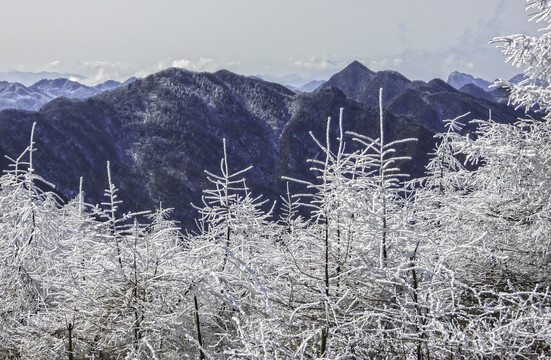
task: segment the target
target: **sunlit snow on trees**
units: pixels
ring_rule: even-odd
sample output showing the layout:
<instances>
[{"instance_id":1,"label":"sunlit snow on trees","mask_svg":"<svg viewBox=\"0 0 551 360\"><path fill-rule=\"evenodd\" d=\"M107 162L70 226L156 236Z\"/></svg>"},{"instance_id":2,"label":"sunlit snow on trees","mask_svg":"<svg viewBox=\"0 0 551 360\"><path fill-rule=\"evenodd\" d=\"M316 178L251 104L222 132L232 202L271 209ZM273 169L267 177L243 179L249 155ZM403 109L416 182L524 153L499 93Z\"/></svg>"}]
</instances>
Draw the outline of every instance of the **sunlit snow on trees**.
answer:
<instances>
[{"instance_id":1,"label":"sunlit snow on trees","mask_svg":"<svg viewBox=\"0 0 551 360\"><path fill-rule=\"evenodd\" d=\"M387 143L384 136L384 113L381 107L378 139L347 132L341 125L347 109L341 110L338 121L328 119L326 139L311 139L321 156L308 162L317 180L284 179L304 188L299 194L288 193L275 205L250 192L245 179L248 169L231 173L225 142L219 173L205 173L211 187L204 190L195 230L183 231L170 218L170 209L121 214L118 210L121 200L107 164L105 200L97 205L85 203L84 181L76 198L64 203L33 170L34 134L27 147L0 179L0 358L17 359L462 359L551 358L551 299L549 294L551 263L551 129L548 110L551 102L550 28L544 28L540 37L512 36L495 39L512 65L524 68L526 79L518 84L497 82L509 89L511 104L539 111L541 119L520 119L514 124L497 123L490 116L467 128L460 117L445 122L447 130L435 137L436 146L423 178L410 179L399 171L399 163L408 160L395 151L394 145L415 140L405 139ZM533 20L551 24L551 2L527 1Z\"/></svg>"}]
</instances>

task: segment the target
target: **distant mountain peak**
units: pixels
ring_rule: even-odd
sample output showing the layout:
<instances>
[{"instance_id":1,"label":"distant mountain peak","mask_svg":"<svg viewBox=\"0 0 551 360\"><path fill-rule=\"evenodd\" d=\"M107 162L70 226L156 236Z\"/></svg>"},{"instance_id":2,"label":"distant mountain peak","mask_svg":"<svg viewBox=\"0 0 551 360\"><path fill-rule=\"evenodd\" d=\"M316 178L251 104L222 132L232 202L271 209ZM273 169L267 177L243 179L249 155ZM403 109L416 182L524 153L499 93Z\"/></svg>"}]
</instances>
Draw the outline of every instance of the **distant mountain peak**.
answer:
<instances>
[{"instance_id":1,"label":"distant mountain peak","mask_svg":"<svg viewBox=\"0 0 551 360\"><path fill-rule=\"evenodd\" d=\"M325 80L314 80L302 85L300 88L296 89L300 92L311 92L316 90L322 86L325 82Z\"/></svg>"},{"instance_id":2,"label":"distant mountain peak","mask_svg":"<svg viewBox=\"0 0 551 360\"><path fill-rule=\"evenodd\" d=\"M368 105L374 106L378 106L379 89L384 87L383 95L385 103L410 85L411 81L398 72L389 70L376 72L372 71L358 61L354 61L341 71L334 75L325 83L319 89L333 86L340 89L350 98Z\"/></svg>"},{"instance_id":3,"label":"distant mountain peak","mask_svg":"<svg viewBox=\"0 0 551 360\"><path fill-rule=\"evenodd\" d=\"M0 80L11 82L11 83L16 82L20 83L26 86L30 86L43 79L71 78L80 80L84 80L84 77L78 74L70 73L46 72L47 71L37 72L28 72L13 70L8 72L0 72Z\"/></svg>"},{"instance_id":4,"label":"distant mountain peak","mask_svg":"<svg viewBox=\"0 0 551 360\"><path fill-rule=\"evenodd\" d=\"M110 80L98 85L90 87L64 77L58 77L53 79L47 78L41 79L30 86L26 86L16 82L10 82L0 81L0 110L11 108L11 109L32 110L37 111L50 101L59 97L72 98L87 98L98 94L104 91L113 89L121 85L119 82Z\"/></svg>"},{"instance_id":5,"label":"distant mountain peak","mask_svg":"<svg viewBox=\"0 0 551 360\"><path fill-rule=\"evenodd\" d=\"M353 61L340 72L358 72L373 75L375 74L375 72L371 70L364 65L360 62L356 60Z\"/></svg>"},{"instance_id":6,"label":"distant mountain peak","mask_svg":"<svg viewBox=\"0 0 551 360\"><path fill-rule=\"evenodd\" d=\"M489 91L493 90L490 87L492 83L488 81L481 78L476 78L469 74L464 73L457 71L453 71L448 77L447 83L453 87L457 90L461 89L464 86L468 84L473 84L477 86L485 91Z\"/></svg>"}]
</instances>

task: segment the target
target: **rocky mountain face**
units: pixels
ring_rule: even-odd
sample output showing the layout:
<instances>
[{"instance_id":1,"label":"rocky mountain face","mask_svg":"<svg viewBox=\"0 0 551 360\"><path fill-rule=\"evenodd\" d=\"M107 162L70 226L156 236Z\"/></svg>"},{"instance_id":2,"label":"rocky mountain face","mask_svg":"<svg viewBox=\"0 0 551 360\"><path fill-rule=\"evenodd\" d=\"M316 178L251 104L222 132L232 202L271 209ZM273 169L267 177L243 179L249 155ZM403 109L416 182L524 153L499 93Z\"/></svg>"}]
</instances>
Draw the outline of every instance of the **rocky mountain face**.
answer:
<instances>
[{"instance_id":1,"label":"rocky mountain face","mask_svg":"<svg viewBox=\"0 0 551 360\"><path fill-rule=\"evenodd\" d=\"M105 91L118 87L121 83L111 80L101 84L91 87L63 78L51 79L43 79L28 87L16 82L15 83L4 81L0 81L0 110L7 109L17 109L33 111L37 111L44 105L54 99L60 97L81 99L93 96ZM131 82L136 79L130 79L126 82Z\"/></svg>"},{"instance_id":2,"label":"rocky mountain face","mask_svg":"<svg viewBox=\"0 0 551 360\"><path fill-rule=\"evenodd\" d=\"M197 73L179 69L168 69L139 80L84 99L56 98L37 111L5 110L0 112L0 151L13 157L21 153L28 144L32 123L37 122L35 165L36 171L49 181L57 185L57 190L68 199L76 196L80 177L84 177L84 189L89 202L100 203L107 184L106 162L110 161L113 180L120 191L124 211L153 209L162 201L163 207L175 207L174 215L185 227L192 228L195 212L189 203L200 204L202 191L209 185L203 170L219 173L223 137L227 139L230 168L236 171L252 165L253 169L246 174L251 191L276 200L286 187L280 176L284 175L313 181L316 174L310 171L306 160L321 155L310 134L321 140L325 138L325 130L328 116L334 119L332 130L336 139L339 108L344 108L344 129L377 138L379 133L378 90L384 86L385 133L388 141L409 137L417 137L419 142L400 146L398 153L411 156L413 160L402 164L403 170L415 176L420 176L435 142L434 133L442 130L442 119L455 117L471 110L471 117L486 117L490 108L494 117L506 122L515 119L517 114L506 106L458 91L441 80L434 80L428 83L408 80L399 73L387 71L375 73L355 61L314 92L296 93L281 85L222 71L214 73ZM347 149L357 146L350 140Z\"/></svg>"}]
</instances>

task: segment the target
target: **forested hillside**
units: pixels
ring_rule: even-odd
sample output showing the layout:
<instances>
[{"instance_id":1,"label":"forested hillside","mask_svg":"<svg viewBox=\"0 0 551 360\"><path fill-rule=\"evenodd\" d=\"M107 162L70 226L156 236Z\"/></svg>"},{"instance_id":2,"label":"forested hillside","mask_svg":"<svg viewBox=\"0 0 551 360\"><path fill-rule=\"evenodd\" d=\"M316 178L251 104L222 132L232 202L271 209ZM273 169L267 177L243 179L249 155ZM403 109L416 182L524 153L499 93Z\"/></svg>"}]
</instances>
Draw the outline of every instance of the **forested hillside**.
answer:
<instances>
[{"instance_id":1,"label":"forested hillside","mask_svg":"<svg viewBox=\"0 0 551 360\"><path fill-rule=\"evenodd\" d=\"M207 185L203 170L216 171L222 152L222 139L226 138L232 157L229 166L233 171L249 166L254 166L245 176L252 191L274 200L285 193L286 185L281 176L292 176L313 181L316 175L308 170L307 159L322 156L308 132L319 138L324 138L327 117L338 118L341 106L346 109L344 128L374 138L378 137L378 93L381 86L385 87L385 125L388 142L404 137L416 137L418 142L397 146L398 153L413 159L399 163L403 172L415 177L422 176L435 142L434 134L445 130L443 120L469 112L465 120L488 117L490 110L495 121L511 122L524 113L512 107L462 93L438 79L429 82L409 81L399 74L387 72L373 73L360 63L354 62L327 81L327 86L311 93L295 93L281 85L247 77L222 70L215 73L200 73L174 68L167 69L133 82L85 99L56 98L37 111L9 110L0 111L0 154L16 158L28 145L28 138L32 124L36 122L36 146L39 152L35 166L36 173L48 179L65 200L75 197L82 176L86 202L97 203L101 201L107 181L105 162L111 161L112 176L126 202L121 205L121 211L152 210L161 202L174 210L173 216L187 229L194 230L196 211L189 204L201 202L201 191Z\"/></svg>"},{"instance_id":2,"label":"forested hillside","mask_svg":"<svg viewBox=\"0 0 551 360\"><path fill-rule=\"evenodd\" d=\"M402 168L411 158L403 150L419 142L414 133L388 128L384 87L377 91L375 133L346 128L348 110L344 107L337 116L324 120L325 132L310 135L315 148L307 164L309 177L298 172L281 174L288 190L275 203L250 190L247 177L250 167L234 168L232 155L239 150L238 138L220 141L218 167L206 170L200 200L193 203L197 216L195 230L182 230L161 201L153 212L128 211L107 161L105 169L107 185L99 202L89 203L82 184L69 201L62 200L36 171L41 152L35 132L38 125L30 125L28 147L17 157L9 158L10 166L0 179L0 358L17 359L505 359L513 358L542 359L551 357L550 233L551 227L551 126L548 112L550 75L546 60L549 31L536 38L517 35L495 39L512 65L525 68L526 79L517 84L504 82L513 105L537 111L539 118L529 117L512 123L494 120L491 115L476 120L467 115L443 121L423 175L408 179ZM247 115L259 131L290 131L289 126L306 126L308 121L279 124L269 113L260 114L272 123L260 122L259 107L253 107L258 116ZM230 86L241 80L226 72L209 78L219 96L237 96ZM551 23L551 2L530 2L535 19ZM273 100L285 104L291 95L279 88L270 87ZM186 79L205 80L209 75L178 74ZM311 96L343 94L329 88ZM51 106L75 108L65 99ZM48 109L40 114L28 113L28 119L44 117ZM276 166L289 166L293 159L287 158ZM302 96L305 110L310 97ZM240 113L248 104L232 109ZM106 122L115 120L106 111ZM152 102L135 106L157 106Z\"/></svg>"}]
</instances>

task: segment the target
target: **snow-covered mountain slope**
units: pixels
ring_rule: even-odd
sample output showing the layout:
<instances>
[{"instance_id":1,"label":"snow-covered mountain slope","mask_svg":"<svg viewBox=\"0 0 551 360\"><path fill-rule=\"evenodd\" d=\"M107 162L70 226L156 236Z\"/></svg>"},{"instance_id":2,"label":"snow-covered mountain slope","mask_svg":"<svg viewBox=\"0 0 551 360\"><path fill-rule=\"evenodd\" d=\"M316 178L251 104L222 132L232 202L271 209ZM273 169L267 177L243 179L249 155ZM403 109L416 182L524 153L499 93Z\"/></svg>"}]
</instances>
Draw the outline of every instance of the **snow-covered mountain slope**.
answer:
<instances>
[{"instance_id":1,"label":"snow-covered mountain slope","mask_svg":"<svg viewBox=\"0 0 551 360\"><path fill-rule=\"evenodd\" d=\"M190 203L200 203L203 189L207 186L204 170L218 173L222 154L222 139L227 138L230 169L237 170L253 165L253 169L247 173L249 186L254 193L276 200L286 187L281 175L316 181L306 160L321 155L310 135L310 130L317 139L324 139L327 117L338 119L339 108L344 107L344 129L378 138L378 110L372 104L380 86L385 86L385 112L387 141L413 136L419 139L418 143L405 145L398 149L399 154L411 156L413 160L402 164L403 170L415 176L421 175L434 143L433 133L442 128L442 117L455 117L469 111L480 117L487 113L486 105L492 108L493 117L505 121L517 118L510 108L458 92L440 79L428 83L411 81L395 72L373 72L358 63L353 63L315 92L297 94L281 85L235 74L225 70L214 73L199 73L172 68L85 99L58 98L48 103L37 112L6 110L0 112L0 151L14 157L27 147L32 122L37 122L36 144L38 151L36 171L57 186L60 193L69 198L76 196L80 176L84 177L84 187L88 200L93 203L100 202L107 184L105 165L110 160L114 183L121 189L122 210L152 209L161 201L164 207L175 207L175 217L190 227L196 214ZM64 81L63 88L81 91Z\"/></svg>"},{"instance_id":2,"label":"snow-covered mountain slope","mask_svg":"<svg viewBox=\"0 0 551 360\"><path fill-rule=\"evenodd\" d=\"M444 131L443 120L453 118L466 113L471 113L465 118L465 122L475 118L487 118L490 109L494 119L501 121L508 121L522 115L505 104L497 102L493 96L479 96L475 93L466 91L459 91L440 79L434 79L428 82L420 81L411 81L398 72L392 71L373 72L359 62L353 62L340 72L331 77L321 88L337 87L343 91L347 97L371 106L378 106L379 89L383 87L383 102L385 109L396 115L404 116L428 129L433 132Z\"/></svg>"},{"instance_id":3,"label":"snow-covered mountain slope","mask_svg":"<svg viewBox=\"0 0 551 360\"><path fill-rule=\"evenodd\" d=\"M43 79L28 87L20 83L0 82L0 110L7 109L16 109L36 111L48 102L58 97L75 98L79 99L96 95L104 91L112 89L121 85L121 83L110 80L104 83L91 87L63 78L55 79Z\"/></svg>"},{"instance_id":4,"label":"snow-covered mountain slope","mask_svg":"<svg viewBox=\"0 0 551 360\"><path fill-rule=\"evenodd\" d=\"M44 104L53 99L42 93L34 91L19 83L13 83L2 81L0 84L0 109L12 109L37 110Z\"/></svg>"},{"instance_id":5,"label":"snow-covered mountain slope","mask_svg":"<svg viewBox=\"0 0 551 360\"><path fill-rule=\"evenodd\" d=\"M47 71L35 72L31 72L14 70L7 72L0 72L0 81L3 81L15 83L16 82L28 87L43 79L52 79L63 78L72 79L76 81L80 81L85 79L85 77L81 75L73 73L64 73Z\"/></svg>"}]
</instances>

